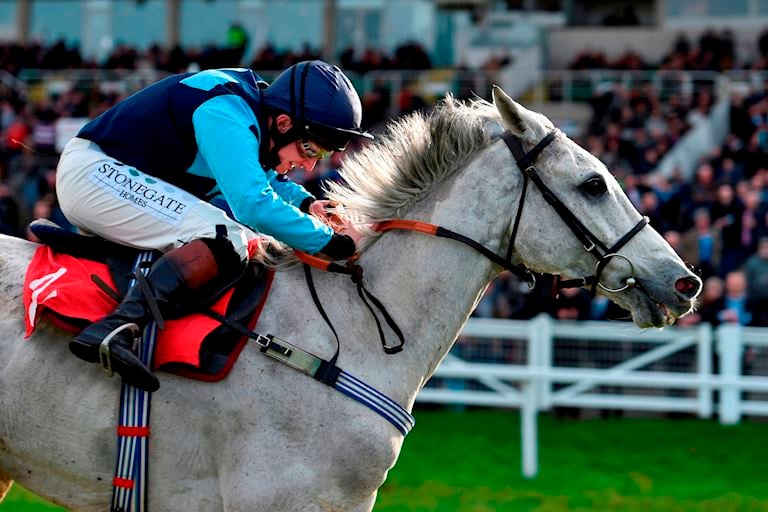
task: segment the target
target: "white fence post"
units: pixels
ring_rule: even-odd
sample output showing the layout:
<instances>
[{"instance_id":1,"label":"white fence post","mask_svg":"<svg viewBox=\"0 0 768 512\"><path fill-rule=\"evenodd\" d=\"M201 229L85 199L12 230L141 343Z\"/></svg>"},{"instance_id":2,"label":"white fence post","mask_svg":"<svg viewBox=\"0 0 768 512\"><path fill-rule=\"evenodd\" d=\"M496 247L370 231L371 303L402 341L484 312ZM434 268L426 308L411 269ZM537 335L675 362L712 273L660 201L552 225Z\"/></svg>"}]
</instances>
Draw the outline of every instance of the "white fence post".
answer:
<instances>
[{"instance_id":1,"label":"white fence post","mask_svg":"<svg viewBox=\"0 0 768 512\"><path fill-rule=\"evenodd\" d=\"M702 323L698 329L697 362L698 374L700 381L698 387L698 415L702 418L710 418L713 412L712 387L709 382L713 376L712 369L712 326L708 323Z\"/></svg>"},{"instance_id":2,"label":"white fence post","mask_svg":"<svg viewBox=\"0 0 768 512\"><path fill-rule=\"evenodd\" d=\"M539 407L539 394L537 389L538 385L535 374L540 366L540 352L541 338L540 319L536 318L530 324L527 339L527 366L530 373L529 377L521 382L521 426L522 448L522 471L525 478L534 478L538 471L538 452L537 415Z\"/></svg>"},{"instance_id":3,"label":"white fence post","mask_svg":"<svg viewBox=\"0 0 768 512\"><path fill-rule=\"evenodd\" d=\"M538 447L537 420L538 406L536 399L535 381L530 379L522 382L521 425L522 449L522 471L525 478L532 478L536 476L538 472Z\"/></svg>"},{"instance_id":4,"label":"white fence post","mask_svg":"<svg viewBox=\"0 0 768 512\"><path fill-rule=\"evenodd\" d=\"M720 393L719 416L721 424L735 424L739 422L741 415L741 388L733 383L739 379L741 374L742 344L742 330L740 325L734 324L722 324L717 329L717 347L720 358L719 371L721 378L726 381L720 385Z\"/></svg>"},{"instance_id":5,"label":"white fence post","mask_svg":"<svg viewBox=\"0 0 768 512\"><path fill-rule=\"evenodd\" d=\"M552 369L554 344L552 318L546 314L539 314L533 322L533 328L536 332L535 341L535 347L530 348L537 353L536 364L536 371L547 373ZM539 410L549 410L551 407L551 381L548 377L536 376L534 379Z\"/></svg>"}]
</instances>

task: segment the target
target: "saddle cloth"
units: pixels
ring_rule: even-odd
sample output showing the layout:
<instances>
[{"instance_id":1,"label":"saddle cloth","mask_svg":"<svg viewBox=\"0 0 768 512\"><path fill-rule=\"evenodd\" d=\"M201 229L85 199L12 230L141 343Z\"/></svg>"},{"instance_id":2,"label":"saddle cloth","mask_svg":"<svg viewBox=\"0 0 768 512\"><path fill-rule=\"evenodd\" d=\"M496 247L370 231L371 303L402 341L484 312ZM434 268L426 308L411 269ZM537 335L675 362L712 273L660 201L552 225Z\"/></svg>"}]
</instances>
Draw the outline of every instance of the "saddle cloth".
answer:
<instances>
[{"instance_id":1,"label":"saddle cloth","mask_svg":"<svg viewBox=\"0 0 768 512\"><path fill-rule=\"evenodd\" d=\"M26 330L25 337L30 337L43 316L56 326L75 333L113 311L123 294L132 263L121 256L117 260L105 258L102 253L85 259L80 249L78 256L67 254L66 246L76 239L91 238L71 233L62 234L60 229L58 233L50 231L42 236L53 236L55 243L38 247L26 272L23 294ZM248 338L234 329L203 313L193 313L182 318L166 320L164 329L159 330L153 368L199 380L216 381L223 379L230 371ZM252 331L267 297L275 273L252 261L243 277L210 305L209 309Z\"/></svg>"}]
</instances>

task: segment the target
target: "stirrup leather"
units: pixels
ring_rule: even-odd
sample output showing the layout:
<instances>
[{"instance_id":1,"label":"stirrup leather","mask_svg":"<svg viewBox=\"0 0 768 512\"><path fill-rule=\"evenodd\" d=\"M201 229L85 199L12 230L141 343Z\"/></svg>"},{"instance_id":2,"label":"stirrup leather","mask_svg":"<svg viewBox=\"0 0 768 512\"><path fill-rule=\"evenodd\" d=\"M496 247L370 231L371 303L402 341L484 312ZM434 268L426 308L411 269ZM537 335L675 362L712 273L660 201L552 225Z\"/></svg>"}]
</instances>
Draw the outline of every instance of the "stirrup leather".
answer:
<instances>
[{"instance_id":1,"label":"stirrup leather","mask_svg":"<svg viewBox=\"0 0 768 512\"><path fill-rule=\"evenodd\" d=\"M99 361L103 371L108 377L112 377L115 373L112 368L111 359L110 343L116 335L124 330L129 329L133 332L133 342L131 348L134 354L139 341L140 330L137 324L133 323L127 323L120 326L109 333L100 344L99 349Z\"/></svg>"}]
</instances>

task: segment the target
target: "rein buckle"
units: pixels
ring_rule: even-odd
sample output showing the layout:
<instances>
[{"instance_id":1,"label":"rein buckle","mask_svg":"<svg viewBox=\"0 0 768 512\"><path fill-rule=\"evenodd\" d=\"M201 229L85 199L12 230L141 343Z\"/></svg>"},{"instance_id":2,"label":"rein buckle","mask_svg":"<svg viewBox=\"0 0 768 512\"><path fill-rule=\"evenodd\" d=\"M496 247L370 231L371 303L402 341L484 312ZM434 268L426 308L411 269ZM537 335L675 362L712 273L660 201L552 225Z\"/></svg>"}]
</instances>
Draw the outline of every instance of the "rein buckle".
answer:
<instances>
[{"instance_id":1,"label":"rein buckle","mask_svg":"<svg viewBox=\"0 0 768 512\"><path fill-rule=\"evenodd\" d=\"M285 357L290 357L292 352L291 349L274 341L274 337L267 335L267 336L259 334L255 339L256 343L261 347L260 351L264 353L271 350Z\"/></svg>"}]
</instances>

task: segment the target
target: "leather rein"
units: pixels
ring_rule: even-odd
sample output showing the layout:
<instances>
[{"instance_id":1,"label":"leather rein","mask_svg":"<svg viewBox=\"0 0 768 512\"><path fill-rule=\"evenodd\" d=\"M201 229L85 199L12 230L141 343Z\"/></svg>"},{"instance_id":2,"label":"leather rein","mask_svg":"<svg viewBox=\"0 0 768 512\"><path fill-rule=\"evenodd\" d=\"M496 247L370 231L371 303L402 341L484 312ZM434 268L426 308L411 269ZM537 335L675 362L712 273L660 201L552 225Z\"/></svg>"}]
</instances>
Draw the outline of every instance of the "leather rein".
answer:
<instances>
[{"instance_id":1,"label":"leather rein","mask_svg":"<svg viewBox=\"0 0 768 512\"><path fill-rule=\"evenodd\" d=\"M533 182L544 197L583 245L584 249L596 258L595 275L557 282L557 289L590 287L590 295L595 296L598 287L609 292L619 292L639 286L634 271L632 260L617 252L650 222L644 215L639 222L610 247L606 245L584 225L543 181L534 165L536 158L557 136L557 129L549 133L529 151L525 152L520 141L508 130L502 133L501 137L513 155L523 175L523 186L512 228L506 257L501 256L473 239L443 227L415 220L395 219L378 223L374 229L379 232L395 230L408 230L457 241L474 249L496 265L515 274L533 288L536 283L535 275L526 266L512 264L511 259L524 205L529 182ZM339 357L339 338L321 304L312 280L310 266L324 271L349 275L357 286L358 294L374 316L383 349L387 354L394 354L402 350L404 343L404 335L381 302L363 286L363 268L352 260L344 264L332 262L298 251L294 251L298 259L304 264L305 274L314 303L336 337L337 347L333 362ZM601 273L615 256L629 263L630 274L619 288L610 288L600 282ZM386 322L399 338L399 345L387 346L381 322L373 309L372 304L382 313Z\"/></svg>"}]
</instances>

